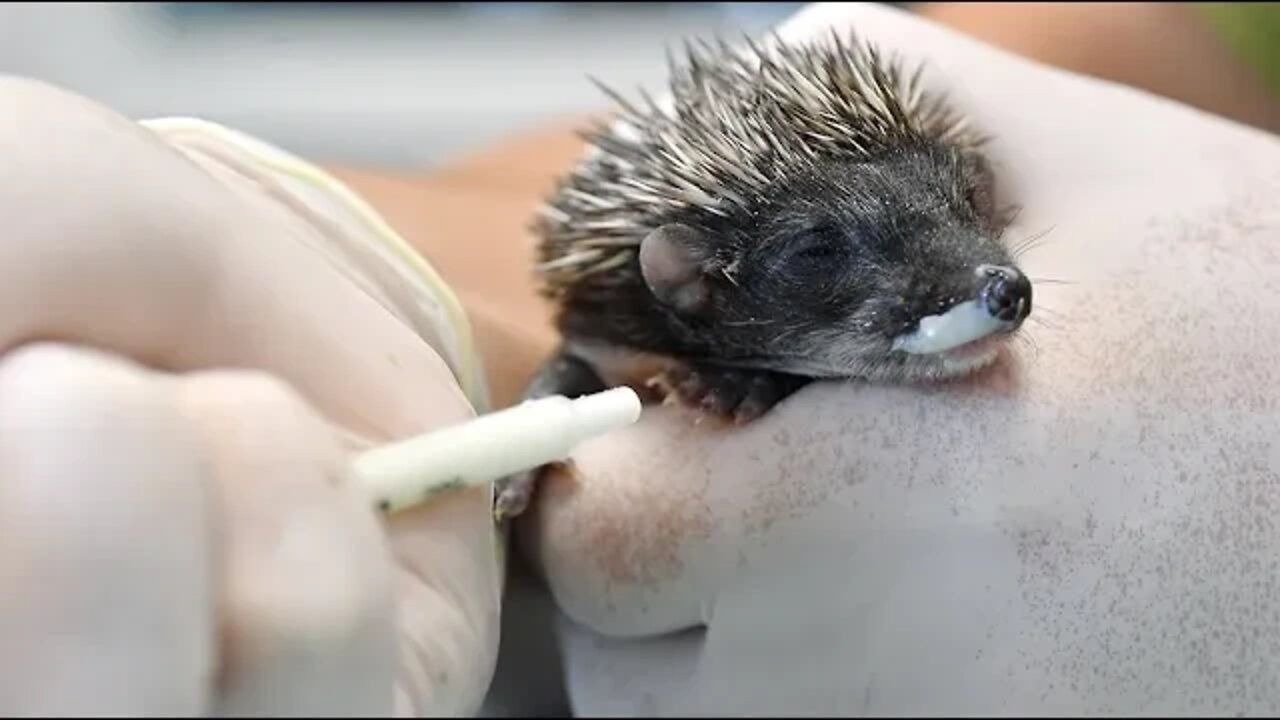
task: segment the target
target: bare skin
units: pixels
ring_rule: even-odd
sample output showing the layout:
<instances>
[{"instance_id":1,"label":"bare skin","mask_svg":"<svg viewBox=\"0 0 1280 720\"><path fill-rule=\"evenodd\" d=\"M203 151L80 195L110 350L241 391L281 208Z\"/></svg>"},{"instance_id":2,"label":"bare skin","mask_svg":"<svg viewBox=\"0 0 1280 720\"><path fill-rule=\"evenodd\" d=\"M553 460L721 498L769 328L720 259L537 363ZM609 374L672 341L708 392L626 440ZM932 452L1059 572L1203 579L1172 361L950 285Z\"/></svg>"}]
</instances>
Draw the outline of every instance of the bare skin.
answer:
<instances>
[{"instance_id":1,"label":"bare skin","mask_svg":"<svg viewBox=\"0 0 1280 720\"><path fill-rule=\"evenodd\" d=\"M1269 519L1280 336L1268 320L1280 307L1271 278L1280 268L1273 246L1280 222L1268 190L1279 181L1280 151L1272 138L1133 93L1033 67L880 7L815 10L808 27L854 22L881 42L932 59L932 71L997 139L995 152L1030 204L1018 226L1027 236L1052 231L1026 258L1028 274L1071 283L1042 285L1047 326L1029 329L1038 349L1026 348L980 379L939 391L823 385L807 388L749 427L732 431L692 426L678 413L655 407L635 428L595 442L578 453L575 473L555 476L521 532L562 608L575 622L564 634L569 693L581 713L1170 712L1268 712L1280 703L1266 651L1280 599L1261 583L1280 541ZM785 649L796 671L781 679L766 661Z\"/></svg>"},{"instance_id":2,"label":"bare skin","mask_svg":"<svg viewBox=\"0 0 1280 720\"><path fill-rule=\"evenodd\" d=\"M1253 68L1245 64L1216 35L1193 4L1165 2L1135 3L1086 3L1044 2L1040 3L920 3L912 6L913 12L973 38L1027 58L1089 76L1134 87L1264 129L1280 133L1280 98L1265 88Z\"/></svg>"}]
</instances>

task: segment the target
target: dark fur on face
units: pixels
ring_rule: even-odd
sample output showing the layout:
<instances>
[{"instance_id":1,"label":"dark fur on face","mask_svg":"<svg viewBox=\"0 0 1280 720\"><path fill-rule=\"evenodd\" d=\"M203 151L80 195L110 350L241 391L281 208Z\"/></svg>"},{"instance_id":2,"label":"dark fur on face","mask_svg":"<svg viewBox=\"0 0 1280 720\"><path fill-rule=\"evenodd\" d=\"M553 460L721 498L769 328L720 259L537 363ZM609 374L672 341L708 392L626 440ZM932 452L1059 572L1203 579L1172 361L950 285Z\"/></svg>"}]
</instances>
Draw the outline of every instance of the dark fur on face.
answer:
<instances>
[{"instance_id":1,"label":"dark fur on face","mask_svg":"<svg viewBox=\"0 0 1280 720\"><path fill-rule=\"evenodd\" d=\"M955 374L956 364L893 350L893 340L915 329L921 320L983 293L983 266L1005 267L1023 282L1000 238L1006 215L996 209L994 179L979 149L983 141L937 98L927 95L896 63L883 61L873 48L833 36L833 43L737 52L725 46L688 51L685 67L672 67L673 108L635 108L622 101L623 124L598 128L589 136L597 151L560 184L539 224L545 292L559 304L558 327L570 341L603 343L687 360L821 377L926 378Z\"/></svg>"},{"instance_id":2,"label":"dark fur on face","mask_svg":"<svg viewBox=\"0 0 1280 720\"><path fill-rule=\"evenodd\" d=\"M671 107L635 107L618 97L622 119L586 133L595 151L558 184L536 223L543 293L557 304L557 323L565 342L530 385L526 397L587 394L617 382L651 379L673 400L706 414L738 422L750 422L815 378L854 377L876 380L943 378L969 371L993 358L984 341L964 340L1017 329L1030 310L1031 289L999 240L1008 215L996 210L994 179L978 149L982 142L952 110L868 46L833 35L831 43L735 51L723 45L688 51L682 68L672 62ZM533 495L537 473L525 473L500 484L494 512L501 518L521 513ZM956 324L937 317L953 308L968 313ZM654 370L642 356L657 356L665 367Z\"/></svg>"},{"instance_id":3,"label":"dark fur on face","mask_svg":"<svg viewBox=\"0 0 1280 720\"><path fill-rule=\"evenodd\" d=\"M602 292L568 294L560 317L561 329L569 338L595 340L684 359L821 377L914 378L947 374L927 358L892 352L893 339L915 330L921 318L939 313L978 294L981 282L974 270L981 265L1013 266L1008 250L999 241L1000 223L993 210L991 177L979 159L940 145L926 145L901 149L872 160L832 161L780 183L762 203L743 206L727 217L694 209L675 213L644 239L628 273L644 280L623 293L618 285Z\"/></svg>"}]
</instances>

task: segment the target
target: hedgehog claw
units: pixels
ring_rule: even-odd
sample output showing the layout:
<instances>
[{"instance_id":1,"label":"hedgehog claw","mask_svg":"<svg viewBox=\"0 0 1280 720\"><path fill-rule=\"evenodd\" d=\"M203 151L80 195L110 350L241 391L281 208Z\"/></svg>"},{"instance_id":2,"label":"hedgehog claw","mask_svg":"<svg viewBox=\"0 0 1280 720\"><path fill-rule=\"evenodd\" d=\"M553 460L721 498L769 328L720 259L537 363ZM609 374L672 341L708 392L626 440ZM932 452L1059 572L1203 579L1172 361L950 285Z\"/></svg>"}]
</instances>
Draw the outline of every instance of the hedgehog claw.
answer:
<instances>
[{"instance_id":1,"label":"hedgehog claw","mask_svg":"<svg viewBox=\"0 0 1280 720\"><path fill-rule=\"evenodd\" d=\"M701 366L681 366L668 370L654 385L665 390L664 404L677 404L698 412L699 419L709 416L735 425L748 423L762 416L775 405L807 382L803 379L775 372Z\"/></svg>"},{"instance_id":2,"label":"hedgehog claw","mask_svg":"<svg viewBox=\"0 0 1280 720\"><path fill-rule=\"evenodd\" d=\"M493 511L495 523L501 524L523 512L528 506L541 469L523 472L503 479L496 483Z\"/></svg>"},{"instance_id":3,"label":"hedgehog claw","mask_svg":"<svg viewBox=\"0 0 1280 720\"><path fill-rule=\"evenodd\" d=\"M524 513L528 508L536 492L539 483L547 471L557 467L567 467L568 462L554 462L534 469L509 476L498 481L495 488L493 511L495 522L501 524Z\"/></svg>"}]
</instances>

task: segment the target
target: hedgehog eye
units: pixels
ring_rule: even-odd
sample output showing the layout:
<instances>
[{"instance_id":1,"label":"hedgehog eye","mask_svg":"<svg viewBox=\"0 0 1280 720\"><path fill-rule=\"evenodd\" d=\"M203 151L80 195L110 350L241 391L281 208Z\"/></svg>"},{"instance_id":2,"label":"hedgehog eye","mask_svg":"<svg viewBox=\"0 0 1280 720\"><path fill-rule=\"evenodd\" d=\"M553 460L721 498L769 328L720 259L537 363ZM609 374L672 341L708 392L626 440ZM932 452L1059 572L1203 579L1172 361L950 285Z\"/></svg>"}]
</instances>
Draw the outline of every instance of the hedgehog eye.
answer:
<instances>
[{"instance_id":1,"label":"hedgehog eye","mask_svg":"<svg viewBox=\"0 0 1280 720\"><path fill-rule=\"evenodd\" d=\"M839 255L839 249L828 243L809 245L803 247L792 256L808 260L817 260L832 259Z\"/></svg>"},{"instance_id":2,"label":"hedgehog eye","mask_svg":"<svg viewBox=\"0 0 1280 720\"><path fill-rule=\"evenodd\" d=\"M837 228L830 226L819 226L803 233L796 240L789 255L790 259L810 262L827 261L832 261L842 256L846 248L844 237Z\"/></svg>"}]
</instances>

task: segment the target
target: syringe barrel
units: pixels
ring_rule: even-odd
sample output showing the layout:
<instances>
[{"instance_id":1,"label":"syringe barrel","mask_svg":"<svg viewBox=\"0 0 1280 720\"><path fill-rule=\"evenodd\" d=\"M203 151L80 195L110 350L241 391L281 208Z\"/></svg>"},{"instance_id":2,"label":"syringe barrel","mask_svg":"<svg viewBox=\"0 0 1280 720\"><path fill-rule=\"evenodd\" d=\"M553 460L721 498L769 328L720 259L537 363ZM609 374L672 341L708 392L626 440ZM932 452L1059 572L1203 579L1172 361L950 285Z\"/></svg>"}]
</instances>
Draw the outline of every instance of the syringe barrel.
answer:
<instances>
[{"instance_id":1,"label":"syringe barrel","mask_svg":"<svg viewBox=\"0 0 1280 720\"><path fill-rule=\"evenodd\" d=\"M461 424L365 452L355 460L354 469L385 511L394 511L419 502L442 489L485 483L550 462L566 459L580 441L635 422L640 412L640 400L630 388L618 388L573 400L558 396L529 401L505 410L491 413Z\"/></svg>"}]
</instances>

